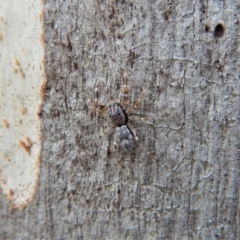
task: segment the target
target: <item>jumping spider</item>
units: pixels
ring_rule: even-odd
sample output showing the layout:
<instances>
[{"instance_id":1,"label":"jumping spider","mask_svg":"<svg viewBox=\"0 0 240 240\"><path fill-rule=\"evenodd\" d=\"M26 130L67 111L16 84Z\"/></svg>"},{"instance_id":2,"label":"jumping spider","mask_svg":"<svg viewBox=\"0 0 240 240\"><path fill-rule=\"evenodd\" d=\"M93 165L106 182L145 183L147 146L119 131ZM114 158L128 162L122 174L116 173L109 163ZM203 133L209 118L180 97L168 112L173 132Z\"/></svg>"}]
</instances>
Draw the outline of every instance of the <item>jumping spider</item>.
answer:
<instances>
[{"instance_id":1,"label":"jumping spider","mask_svg":"<svg viewBox=\"0 0 240 240\"><path fill-rule=\"evenodd\" d=\"M109 116L111 118L113 126L116 130L116 133L114 137L114 147L117 147L117 143L121 145L125 149L131 152L135 149L136 142L139 140L134 129L129 127L129 123L133 118L129 117L129 114L133 112L141 106L144 96L146 91L144 90L134 105L128 108L129 96L129 88L127 84L127 77L123 77L124 82L121 88L120 96L120 100L112 103L108 103L103 106L98 104L98 90L96 87L94 90L94 101L89 100L89 104L92 112L98 116L103 117Z\"/></svg>"}]
</instances>

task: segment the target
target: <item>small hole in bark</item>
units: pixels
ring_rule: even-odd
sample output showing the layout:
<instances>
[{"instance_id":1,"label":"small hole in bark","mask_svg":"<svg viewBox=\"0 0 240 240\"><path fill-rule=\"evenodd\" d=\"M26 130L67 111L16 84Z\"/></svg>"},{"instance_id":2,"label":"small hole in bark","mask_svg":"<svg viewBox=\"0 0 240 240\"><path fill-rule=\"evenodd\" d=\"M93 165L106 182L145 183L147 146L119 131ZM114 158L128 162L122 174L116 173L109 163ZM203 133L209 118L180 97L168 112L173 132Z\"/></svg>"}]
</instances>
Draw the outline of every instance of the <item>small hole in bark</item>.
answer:
<instances>
[{"instance_id":1,"label":"small hole in bark","mask_svg":"<svg viewBox=\"0 0 240 240\"><path fill-rule=\"evenodd\" d=\"M210 27L210 26L206 24L205 27L205 31L208 32L209 32L211 28Z\"/></svg>"},{"instance_id":2,"label":"small hole in bark","mask_svg":"<svg viewBox=\"0 0 240 240\"><path fill-rule=\"evenodd\" d=\"M225 31L225 28L223 24L219 23L220 24L217 24L214 30L214 36L217 37L222 37Z\"/></svg>"}]
</instances>

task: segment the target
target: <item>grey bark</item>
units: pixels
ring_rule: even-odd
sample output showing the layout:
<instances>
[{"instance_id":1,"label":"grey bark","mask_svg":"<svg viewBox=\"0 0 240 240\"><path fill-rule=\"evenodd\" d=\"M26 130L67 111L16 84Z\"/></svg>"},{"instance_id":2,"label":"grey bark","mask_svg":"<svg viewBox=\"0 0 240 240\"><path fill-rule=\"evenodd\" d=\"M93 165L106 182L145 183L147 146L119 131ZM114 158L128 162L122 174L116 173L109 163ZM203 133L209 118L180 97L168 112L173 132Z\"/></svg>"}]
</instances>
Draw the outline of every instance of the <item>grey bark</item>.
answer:
<instances>
[{"instance_id":1,"label":"grey bark","mask_svg":"<svg viewBox=\"0 0 240 240\"><path fill-rule=\"evenodd\" d=\"M50 0L46 2L45 13L46 71L48 80L42 114L43 122L43 147L40 185L34 201L21 212L9 209L7 201L1 198L0 239L240 239L239 200L239 158L240 148L239 101L240 83L239 64L240 50L239 46L240 4L238 0L228 1L147 1L143 0L135 1L54 1ZM124 68L129 70L129 85L131 89L131 101L134 101L144 88L149 88L143 106L137 114L152 117L152 124L138 122L134 125L140 139L136 151L130 154L121 149L114 151L112 147L113 136L106 133L99 141L99 135L103 133L110 123L108 118L96 118L87 108L87 99L91 97L96 86L100 89L100 102L103 104L118 97L123 78Z\"/></svg>"}]
</instances>

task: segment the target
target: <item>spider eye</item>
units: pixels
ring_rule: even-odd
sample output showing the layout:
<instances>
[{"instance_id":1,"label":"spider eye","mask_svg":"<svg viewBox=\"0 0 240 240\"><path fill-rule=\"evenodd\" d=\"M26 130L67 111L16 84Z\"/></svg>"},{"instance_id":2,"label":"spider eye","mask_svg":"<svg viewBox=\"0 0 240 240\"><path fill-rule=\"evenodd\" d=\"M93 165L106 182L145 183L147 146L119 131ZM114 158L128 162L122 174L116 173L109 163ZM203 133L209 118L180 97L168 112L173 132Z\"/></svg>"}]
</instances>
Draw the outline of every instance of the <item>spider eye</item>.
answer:
<instances>
[{"instance_id":1,"label":"spider eye","mask_svg":"<svg viewBox=\"0 0 240 240\"><path fill-rule=\"evenodd\" d=\"M119 117L120 113L120 109L118 108L116 108L116 115L118 115Z\"/></svg>"}]
</instances>

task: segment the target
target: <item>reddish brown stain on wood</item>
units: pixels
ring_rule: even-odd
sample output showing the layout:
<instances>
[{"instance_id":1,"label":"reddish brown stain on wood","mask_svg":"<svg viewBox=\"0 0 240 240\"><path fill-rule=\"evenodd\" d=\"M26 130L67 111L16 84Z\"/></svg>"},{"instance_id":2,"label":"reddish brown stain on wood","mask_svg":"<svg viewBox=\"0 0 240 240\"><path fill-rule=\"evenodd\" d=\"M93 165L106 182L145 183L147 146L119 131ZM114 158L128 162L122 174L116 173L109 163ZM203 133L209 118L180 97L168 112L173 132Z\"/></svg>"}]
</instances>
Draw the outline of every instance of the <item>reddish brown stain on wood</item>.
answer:
<instances>
[{"instance_id":1,"label":"reddish brown stain on wood","mask_svg":"<svg viewBox=\"0 0 240 240\"><path fill-rule=\"evenodd\" d=\"M15 59L15 64L18 66L20 66L20 62L16 57Z\"/></svg>"},{"instance_id":2,"label":"reddish brown stain on wood","mask_svg":"<svg viewBox=\"0 0 240 240\"><path fill-rule=\"evenodd\" d=\"M39 104L37 112L37 114L40 118L42 115L42 104Z\"/></svg>"},{"instance_id":3,"label":"reddish brown stain on wood","mask_svg":"<svg viewBox=\"0 0 240 240\"><path fill-rule=\"evenodd\" d=\"M44 81L42 85L41 84L40 93L40 97L43 99L46 87L47 87L47 81ZM45 64L44 60L43 63L44 64Z\"/></svg>"},{"instance_id":4,"label":"reddish brown stain on wood","mask_svg":"<svg viewBox=\"0 0 240 240\"><path fill-rule=\"evenodd\" d=\"M6 184L6 180L5 179L1 179L1 181L5 186Z\"/></svg>"},{"instance_id":5,"label":"reddish brown stain on wood","mask_svg":"<svg viewBox=\"0 0 240 240\"><path fill-rule=\"evenodd\" d=\"M27 113L27 108L26 107L22 107L21 110L20 110L23 115Z\"/></svg>"},{"instance_id":6,"label":"reddish brown stain on wood","mask_svg":"<svg viewBox=\"0 0 240 240\"><path fill-rule=\"evenodd\" d=\"M40 36L40 40L43 45L45 42L45 38L44 34L41 34Z\"/></svg>"},{"instance_id":7,"label":"reddish brown stain on wood","mask_svg":"<svg viewBox=\"0 0 240 240\"><path fill-rule=\"evenodd\" d=\"M25 79L25 74L21 66L20 62L16 57L15 60L16 67L14 67L14 72L17 73L19 72L23 79L24 77Z\"/></svg>"},{"instance_id":8,"label":"reddish brown stain on wood","mask_svg":"<svg viewBox=\"0 0 240 240\"><path fill-rule=\"evenodd\" d=\"M7 128L8 130L10 125L6 119L3 119L3 123L6 128Z\"/></svg>"},{"instance_id":9,"label":"reddish brown stain on wood","mask_svg":"<svg viewBox=\"0 0 240 240\"><path fill-rule=\"evenodd\" d=\"M43 12L38 15L41 22L43 22L43 16L44 16Z\"/></svg>"},{"instance_id":10,"label":"reddish brown stain on wood","mask_svg":"<svg viewBox=\"0 0 240 240\"><path fill-rule=\"evenodd\" d=\"M27 137L25 142L23 141L21 141L19 142L23 149L30 155L31 153L31 148L33 144L30 138Z\"/></svg>"},{"instance_id":11,"label":"reddish brown stain on wood","mask_svg":"<svg viewBox=\"0 0 240 240\"><path fill-rule=\"evenodd\" d=\"M12 198L10 197L13 197L14 193L15 192L11 189L9 189L8 196L8 197Z\"/></svg>"}]
</instances>

